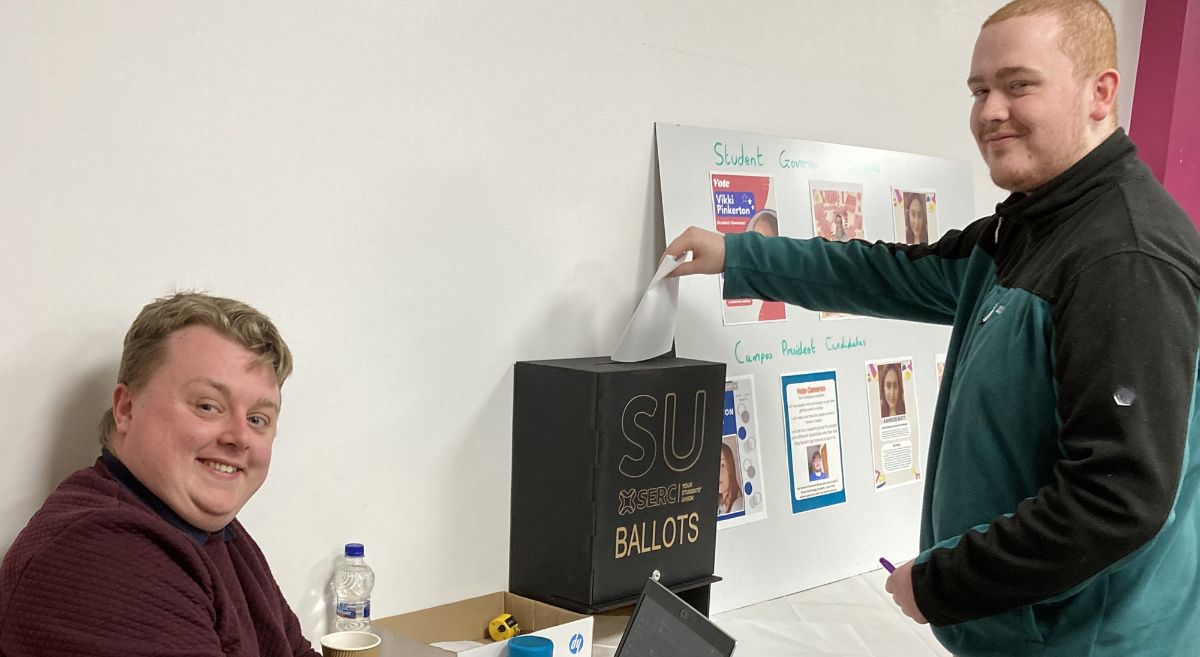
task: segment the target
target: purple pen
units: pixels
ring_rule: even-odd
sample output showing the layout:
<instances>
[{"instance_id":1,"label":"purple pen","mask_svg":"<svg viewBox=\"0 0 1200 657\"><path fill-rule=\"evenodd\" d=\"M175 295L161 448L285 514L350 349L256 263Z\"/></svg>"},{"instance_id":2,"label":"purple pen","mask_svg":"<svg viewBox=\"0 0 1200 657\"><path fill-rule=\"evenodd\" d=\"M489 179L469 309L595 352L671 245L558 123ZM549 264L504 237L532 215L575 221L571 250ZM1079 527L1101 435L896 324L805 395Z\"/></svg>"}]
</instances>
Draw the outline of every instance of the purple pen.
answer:
<instances>
[{"instance_id":1,"label":"purple pen","mask_svg":"<svg viewBox=\"0 0 1200 657\"><path fill-rule=\"evenodd\" d=\"M878 562L890 573L893 573L895 570L895 566L885 558L881 557Z\"/></svg>"}]
</instances>

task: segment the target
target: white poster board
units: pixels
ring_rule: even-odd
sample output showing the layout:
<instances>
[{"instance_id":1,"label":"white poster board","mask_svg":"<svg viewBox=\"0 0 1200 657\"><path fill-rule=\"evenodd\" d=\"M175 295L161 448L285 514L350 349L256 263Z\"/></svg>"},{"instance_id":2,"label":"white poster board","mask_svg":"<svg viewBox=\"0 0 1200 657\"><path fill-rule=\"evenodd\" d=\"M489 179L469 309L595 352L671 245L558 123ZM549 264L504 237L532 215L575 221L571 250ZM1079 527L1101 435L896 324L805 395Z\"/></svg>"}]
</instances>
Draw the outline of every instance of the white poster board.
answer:
<instances>
[{"instance_id":1,"label":"white poster board","mask_svg":"<svg viewBox=\"0 0 1200 657\"><path fill-rule=\"evenodd\" d=\"M729 377L751 377L754 383L767 519L719 532L715 573L725 580L712 588L713 613L789 594L877 568L879 556L900 561L916 556L922 485L899 486L885 495L877 494L873 469L877 441L872 441L863 363L900 354L911 357L916 395L931 419L936 399L935 354L944 353L950 328L844 315L825 315L794 306L775 311L741 301L732 306L721 298L721 276L692 276L681 280L676 345L679 356L727 362ZM898 241L894 190L920 190L936 196L936 222L928 221L930 232L962 228L974 218L971 172L964 162L898 152L660 123L656 127L666 240L670 241L691 225L726 233L754 230L803 239L829 231L832 238ZM794 458L807 458L821 445L800 446L786 434L788 418L782 391L797 372L824 372L836 374L840 445L835 453L825 444L821 460L838 473L836 504L804 503L804 491L797 497ZM919 424L921 446L928 444L928 421Z\"/></svg>"}]
</instances>

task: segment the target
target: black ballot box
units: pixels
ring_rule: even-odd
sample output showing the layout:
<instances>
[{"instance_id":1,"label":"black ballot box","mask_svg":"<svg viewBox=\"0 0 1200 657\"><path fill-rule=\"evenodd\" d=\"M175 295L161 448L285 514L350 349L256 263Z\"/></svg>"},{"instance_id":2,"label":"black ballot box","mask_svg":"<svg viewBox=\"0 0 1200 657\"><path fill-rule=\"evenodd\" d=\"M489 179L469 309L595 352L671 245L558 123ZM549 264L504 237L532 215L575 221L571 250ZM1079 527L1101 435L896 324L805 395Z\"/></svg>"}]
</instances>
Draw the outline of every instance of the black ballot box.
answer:
<instances>
[{"instance_id":1,"label":"black ballot box","mask_svg":"<svg viewBox=\"0 0 1200 657\"><path fill-rule=\"evenodd\" d=\"M704 612L708 606L708 584L714 581L715 540L725 367L723 363L664 357L638 363L618 363L604 357L523 362L515 364L509 591L582 613L597 613L635 601L646 580L657 571L663 584L676 591Z\"/></svg>"}]
</instances>

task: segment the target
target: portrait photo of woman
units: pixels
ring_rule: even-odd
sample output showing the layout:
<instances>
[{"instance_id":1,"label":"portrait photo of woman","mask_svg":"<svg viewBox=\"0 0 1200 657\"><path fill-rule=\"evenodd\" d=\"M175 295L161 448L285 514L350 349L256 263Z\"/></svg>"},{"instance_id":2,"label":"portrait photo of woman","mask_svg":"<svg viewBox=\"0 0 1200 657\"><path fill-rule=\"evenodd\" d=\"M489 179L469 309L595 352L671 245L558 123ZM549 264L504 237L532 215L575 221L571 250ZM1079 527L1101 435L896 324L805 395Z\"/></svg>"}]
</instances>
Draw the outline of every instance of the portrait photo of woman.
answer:
<instances>
[{"instance_id":1,"label":"portrait photo of woman","mask_svg":"<svg viewBox=\"0 0 1200 657\"><path fill-rule=\"evenodd\" d=\"M727 442L723 440L720 452L720 467L718 485L718 517L744 510L744 501L741 489L741 481L738 470L738 459L734 448ZM731 437L735 442L737 437Z\"/></svg>"},{"instance_id":2,"label":"portrait photo of woman","mask_svg":"<svg viewBox=\"0 0 1200 657\"><path fill-rule=\"evenodd\" d=\"M906 244L929 244L929 225L925 194L918 192L903 192L903 206L905 215L906 237Z\"/></svg>"},{"instance_id":3,"label":"portrait photo of woman","mask_svg":"<svg viewBox=\"0 0 1200 657\"><path fill-rule=\"evenodd\" d=\"M844 212L838 211L834 213L833 230L833 241L848 241L850 234L847 225L847 219Z\"/></svg>"},{"instance_id":4,"label":"portrait photo of woman","mask_svg":"<svg viewBox=\"0 0 1200 657\"><path fill-rule=\"evenodd\" d=\"M897 362L880 365L878 379L881 410L881 417L885 418L906 414L903 384L903 378L901 364Z\"/></svg>"},{"instance_id":5,"label":"portrait photo of woman","mask_svg":"<svg viewBox=\"0 0 1200 657\"><path fill-rule=\"evenodd\" d=\"M937 201L936 192L928 189L922 190L903 189L891 187L891 202L896 242L908 244L929 244L938 240L937 221Z\"/></svg>"}]
</instances>

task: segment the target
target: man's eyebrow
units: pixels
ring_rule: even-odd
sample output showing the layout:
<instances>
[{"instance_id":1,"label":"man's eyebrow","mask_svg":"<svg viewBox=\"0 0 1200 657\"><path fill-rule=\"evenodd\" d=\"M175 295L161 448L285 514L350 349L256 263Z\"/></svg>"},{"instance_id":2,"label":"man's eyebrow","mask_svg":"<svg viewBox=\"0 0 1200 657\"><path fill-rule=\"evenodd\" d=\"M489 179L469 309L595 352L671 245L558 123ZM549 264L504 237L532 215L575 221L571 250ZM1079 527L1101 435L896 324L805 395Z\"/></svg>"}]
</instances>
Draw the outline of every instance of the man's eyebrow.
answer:
<instances>
[{"instance_id":1,"label":"man's eyebrow","mask_svg":"<svg viewBox=\"0 0 1200 657\"><path fill-rule=\"evenodd\" d=\"M227 397L232 397L229 387L217 381L203 377L192 379L191 383L199 383L213 388ZM259 399L251 406L250 410L255 410L261 408L269 408L279 415L280 409L279 404L270 399L264 397Z\"/></svg>"},{"instance_id":2,"label":"man's eyebrow","mask_svg":"<svg viewBox=\"0 0 1200 657\"><path fill-rule=\"evenodd\" d=\"M1038 71L1030 67L1018 66L1002 67L995 72L995 77L1003 79L1019 76L1039 76ZM984 76L980 75L973 75L967 79L968 86L978 84L984 82Z\"/></svg>"}]
</instances>

